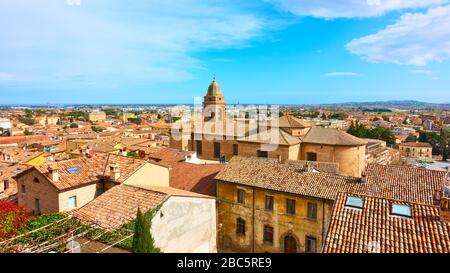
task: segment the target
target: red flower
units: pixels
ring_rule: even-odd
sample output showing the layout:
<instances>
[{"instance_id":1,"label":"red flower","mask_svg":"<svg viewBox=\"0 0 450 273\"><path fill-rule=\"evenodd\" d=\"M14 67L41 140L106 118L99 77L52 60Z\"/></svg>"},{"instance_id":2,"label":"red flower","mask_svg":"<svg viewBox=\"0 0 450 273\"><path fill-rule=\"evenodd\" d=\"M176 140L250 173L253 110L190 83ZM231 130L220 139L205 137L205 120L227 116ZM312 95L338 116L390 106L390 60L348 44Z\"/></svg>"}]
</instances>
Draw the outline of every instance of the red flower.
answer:
<instances>
[{"instance_id":1,"label":"red flower","mask_svg":"<svg viewBox=\"0 0 450 273\"><path fill-rule=\"evenodd\" d=\"M26 226L27 215L25 209L22 207L12 203L0 201L0 241L10 238L16 235L19 230Z\"/></svg>"}]
</instances>

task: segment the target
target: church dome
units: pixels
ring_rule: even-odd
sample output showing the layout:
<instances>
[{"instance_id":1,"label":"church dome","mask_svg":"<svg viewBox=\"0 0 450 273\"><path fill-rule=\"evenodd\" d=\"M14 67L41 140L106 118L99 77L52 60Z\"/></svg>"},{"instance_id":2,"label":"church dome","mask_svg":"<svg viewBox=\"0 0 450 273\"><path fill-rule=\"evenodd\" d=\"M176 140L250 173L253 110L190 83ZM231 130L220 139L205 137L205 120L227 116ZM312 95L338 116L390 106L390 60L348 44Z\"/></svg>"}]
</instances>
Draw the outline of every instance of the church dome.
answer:
<instances>
[{"instance_id":1,"label":"church dome","mask_svg":"<svg viewBox=\"0 0 450 273\"><path fill-rule=\"evenodd\" d=\"M212 83L209 86L207 96L223 96L219 85L215 79L214 79Z\"/></svg>"}]
</instances>

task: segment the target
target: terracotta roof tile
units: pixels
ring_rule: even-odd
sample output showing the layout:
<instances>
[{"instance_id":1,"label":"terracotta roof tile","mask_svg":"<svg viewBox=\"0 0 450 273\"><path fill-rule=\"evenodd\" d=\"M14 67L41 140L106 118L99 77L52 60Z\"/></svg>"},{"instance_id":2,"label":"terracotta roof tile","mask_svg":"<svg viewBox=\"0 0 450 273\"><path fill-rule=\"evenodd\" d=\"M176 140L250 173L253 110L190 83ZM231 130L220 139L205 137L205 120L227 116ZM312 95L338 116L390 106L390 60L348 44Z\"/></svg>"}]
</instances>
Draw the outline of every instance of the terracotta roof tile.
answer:
<instances>
[{"instance_id":1,"label":"terracotta roof tile","mask_svg":"<svg viewBox=\"0 0 450 273\"><path fill-rule=\"evenodd\" d=\"M46 163L36 168L47 177L52 184L59 190L63 190L97 182L104 177L109 177L110 173L110 169L109 166L115 164L119 165L121 175L116 182L121 183L127 179L132 174L144 164L147 163L143 160L117 155L97 153L91 158L83 157L51 163L54 166L59 170L59 180L56 182L51 181L48 169L50 164ZM71 168L78 168L81 170L77 173L71 173L67 170Z\"/></svg>"},{"instance_id":2,"label":"terracotta roof tile","mask_svg":"<svg viewBox=\"0 0 450 273\"><path fill-rule=\"evenodd\" d=\"M441 220L438 207L369 196L341 193L337 198L334 205L326 238L323 248L324 253L361 253L368 252L393 253L450 253L450 227L449 223ZM393 203L397 203L410 206L412 218L401 217L391 215L391 207ZM345 204L349 195L364 198L362 209L349 208Z\"/></svg>"},{"instance_id":3,"label":"terracotta roof tile","mask_svg":"<svg viewBox=\"0 0 450 273\"><path fill-rule=\"evenodd\" d=\"M101 195L81 208L74 211L74 216L82 221L95 224L105 229L110 230L118 229L123 225L135 219L138 208L145 212L156 208L168 198L168 194L126 185L122 185L116 186Z\"/></svg>"},{"instance_id":4,"label":"terracotta roof tile","mask_svg":"<svg viewBox=\"0 0 450 273\"><path fill-rule=\"evenodd\" d=\"M280 163L276 160L240 157L236 156L220 171L215 179L223 181L279 191L286 192L330 200L334 200L339 192L348 192L373 195L379 197L390 198L426 204L433 204L433 197L436 191L442 191L447 182L447 172L436 171L400 166L387 166L371 164L367 167L365 183L361 178L349 177L331 174L308 172L303 169L287 163Z\"/></svg>"},{"instance_id":5,"label":"terracotta roof tile","mask_svg":"<svg viewBox=\"0 0 450 273\"><path fill-rule=\"evenodd\" d=\"M223 164L192 164L184 162L180 162L171 165L172 169L170 171L170 186L179 189L207 195L212 196L216 196L216 183L214 180L214 178L217 174L224 166Z\"/></svg>"},{"instance_id":6,"label":"terracotta roof tile","mask_svg":"<svg viewBox=\"0 0 450 273\"><path fill-rule=\"evenodd\" d=\"M331 145L354 146L359 146L366 145L367 141L364 140L351 135L343 131L334 128L312 127L306 135L302 140L302 142L307 143L320 144Z\"/></svg>"}]
</instances>

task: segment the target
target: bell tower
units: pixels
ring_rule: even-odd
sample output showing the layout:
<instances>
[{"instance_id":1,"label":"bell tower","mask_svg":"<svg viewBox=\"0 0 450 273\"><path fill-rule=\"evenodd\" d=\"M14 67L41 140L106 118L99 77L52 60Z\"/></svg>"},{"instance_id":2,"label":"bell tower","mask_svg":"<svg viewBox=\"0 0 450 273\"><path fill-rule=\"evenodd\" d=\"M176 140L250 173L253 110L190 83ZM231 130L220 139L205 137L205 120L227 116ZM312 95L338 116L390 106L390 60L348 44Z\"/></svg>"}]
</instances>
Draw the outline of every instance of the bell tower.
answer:
<instances>
[{"instance_id":1,"label":"bell tower","mask_svg":"<svg viewBox=\"0 0 450 273\"><path fill-rule=\"evenodd\" d=\"M225 99L222 93L219 85L214 77L213 81L209 86L207 94L204 98L203 107L203 111L204 121L225 121L225 109L226 111Z\"/></svg>"}]
</instances>

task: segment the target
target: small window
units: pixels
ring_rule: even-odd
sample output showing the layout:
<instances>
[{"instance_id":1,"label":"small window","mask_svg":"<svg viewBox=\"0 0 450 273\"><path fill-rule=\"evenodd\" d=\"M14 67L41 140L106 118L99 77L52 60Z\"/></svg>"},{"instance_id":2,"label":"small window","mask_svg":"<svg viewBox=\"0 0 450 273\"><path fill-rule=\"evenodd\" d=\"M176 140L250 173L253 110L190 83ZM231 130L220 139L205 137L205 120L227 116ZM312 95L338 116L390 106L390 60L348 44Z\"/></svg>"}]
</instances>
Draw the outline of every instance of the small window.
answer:
<instances>
[{"instance_id":1,"label":"small window","mask_svg":"<svg viewBox=\"0 0 450 273\"><path fill-rule=\"evenodd\" d=\"M236 230L237 235L245 235L245 220L244 220L241 218L237 218L237 222L235 223L237 223Z\"/></svg>"},{"instance_id":2,"label":"small window","mask_svg":"<svg viewBox=\"0 0 450 273\"><path fill-rule=\"evenodd\" d=\"M74 168L70 168L66 170L71 174L73 174L80 173L81 169L78 167L72 167Z\"/></svg>"},{"instance_id":3,"label":"small window","mask_svg":"<svg viewBox=\"0 0 450 273\"><path fill-rule=\"evenodd\" d=\"M21 193L25 193L26 191L25 185L21 185Z\"/></svg>"},{"instance_id":4,"label":"small window","mask_svg":"<svg viewBox=\"0 0 450 273\"><path fill-rule=\"evenodd\" d=\"M41 215L40 204L40 200L36 198L35 201L35 208L34 213L36 216Z\"/></svg>"},{"instance_id":5,"label":"small window","mask_svg":"<svg viewBox=\"0 0 450 273\"><path fill-rule=\"evenodd\" d=\"M258 150L257 153L257 157L260 158L268 158L268 153L269 152L265 151Z\"/></svg>"},{"instance_id":6,"label":"small window","mask_svg":"<svg viewBox=\"0 0 450 273\"><path fill-rule=\"evenodd\" d=\"M288 214L295 215L296 213L295 207L296 201L292 199L287 199L286 202L286 213Z\"/></svg>"},{"instance_id":7,"label":"small window","mask_svg":"<svg viewBox=\"0 0 450 273\"><path fill-rule=\"evenodd\" d=\"M198 155L202 155L202 141L198 140L196 142L196 151Z\"/></svg>"},{"instance_id":8,"label":"small window","mask_svg":"<svg viewBox=\"0 0 450 273\"><path fill-rule=\"evenodd\" d=\"M239 151L238 148L238 144L233 144L233 154L234 156L238 156Z\"/></svg>"},{"instance_id":9,"label":"small window","mask_svg":"<svg viewBox=\"0 0 450 273\"><path fill-rule=\"evenodd\" d=\"M69 209L75 209L77 206L77 201L76 196L71 196L73 197L69 197Z\"/></svg>"},{"instance_id":10,"label":"small window","mask_svg":"<svg viewBox=\"0 0 450 273\"><path fill-rule=\"evenodd\" d=\"M306 252L309 253L315 253L317 252L316 247L316 238L308 236L306 238Z\"/></svg>"},{"instance_id":11,"label":"small window","mask_svg":"<svg viewBox=\"0 0 450 273\"><path fill-rule=\"evenodd\" d=\"M273 244L273 235L274 231L273 227L269 226L270 225L265 225L264 228L263 240L266 244L267 243Z\"/></svg>"},{"instance_id":12,"label":"small window","mask_svg":"<svg viewBox=\"0 0 450 273\"><path fill-rule=\"evenodd\" d=\"M317 204L315 203L308 203L307 208L307 216L308 220L317 220Z\"/></svg>"},{"instance_id":13,"label":"small window","mask_svg":"<svg viewBox=\"0 0 450 273\"><path fill-rule=\"evenodd\" d=\"M40 182L38 178L34 178L33 181L35 183L39 183Z\"/></svg>"},{"instance_id":14,"label":"small window","mask_svg":"<svg viewBox=\"0 0 450 273\"><path fill-rule=\"evenodd\" d=\"M237 192L237 202L241 204L244 204L245 202L245 191L241 189L238 189Z\"/></svg>"},{"instance_id":15,"label":"small window","mask_svg":"<svg viewBox=\"0 0 450 273\"><path fill-rule=\"evenodd\" d=\"M307 155L307 161L317 161L317 154L312 152L308 152Z\"/></svg>"},{"instance_id":16,"label":"small window","mask_svg":"<svg viewBox=\"0 0 450 273\"><path fill-rule=\"evenodd\" d=\"M268 210L273 211L274 205L274 197L269 195L266 195L265 198L265 209Z\"/></svg>"},{"instance_id":17,"label":"small window","mask_svg":"<svg viewBox=\"0 0 450 273\"><path fill-rule=\"evenodd\" d=\"M348 207L359 208L363 208L363 202L364 202L363 198L360 197L350 196L348 198L347 196L346 206Z\"/></svg>"},{"instance_id":18,"label":"small window","mask_svg":"<svg viewBox=\"0 0 450 273\"><path fill-rule=\"evenodd\" d=\"M220 143L214 143L214 157L216 158L220 158Z\"/></svg>"},{"instance_id":19,"label":"small window","mask_svg":"<svg viewBox=\"0 0 450 273\"><path fill-rule=\"evenodd\" d=\"M392 203L392 215L394 215L406 217L412 217L411 208L409 205L399 204L394 203L393 205Z\"/></svg>"}]
</instances>

